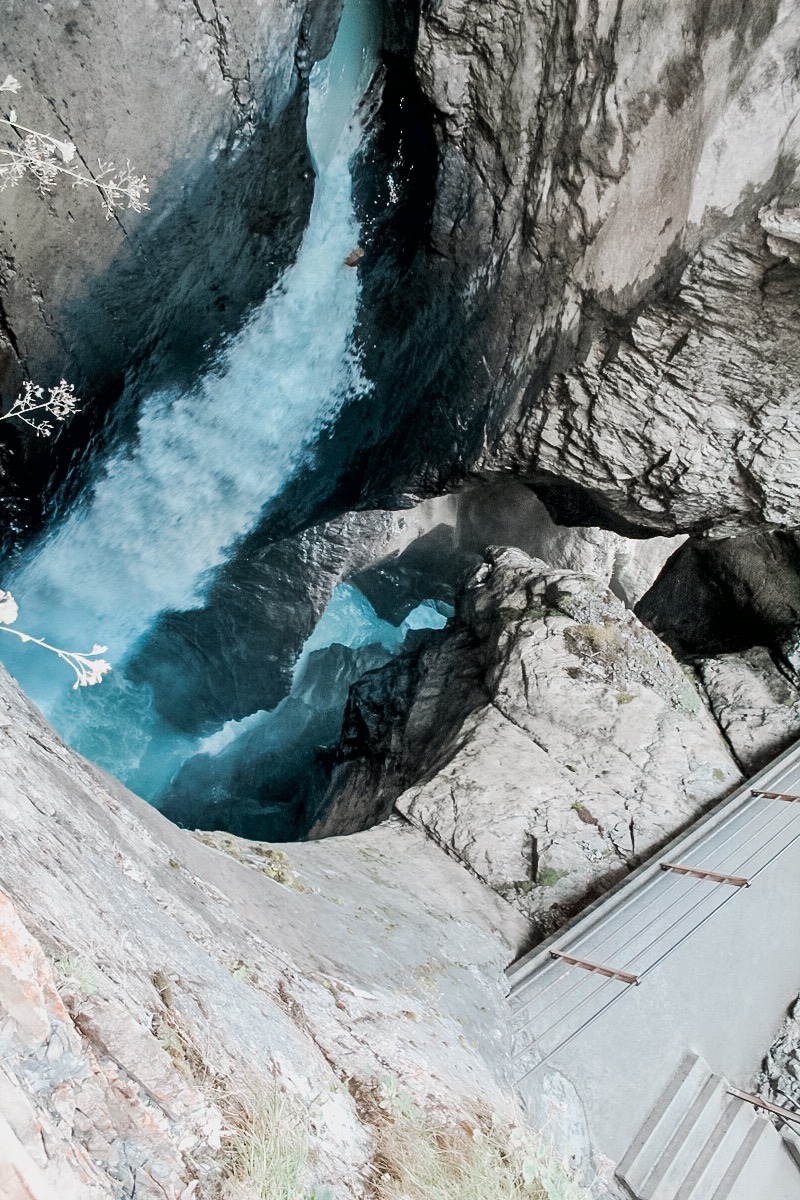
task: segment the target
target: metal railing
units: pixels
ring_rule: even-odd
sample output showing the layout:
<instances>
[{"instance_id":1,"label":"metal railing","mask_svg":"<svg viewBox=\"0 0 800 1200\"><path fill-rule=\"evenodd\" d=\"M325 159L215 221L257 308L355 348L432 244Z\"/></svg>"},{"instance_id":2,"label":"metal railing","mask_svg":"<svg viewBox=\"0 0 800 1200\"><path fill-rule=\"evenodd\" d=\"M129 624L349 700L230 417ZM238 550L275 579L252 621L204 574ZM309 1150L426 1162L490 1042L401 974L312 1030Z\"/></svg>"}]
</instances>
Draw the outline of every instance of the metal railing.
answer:
<instances>
[{"instance_id":1,"label":"metal railing","mask_svg":"<svg viewBox=\"0 0 800 1200\"><path fill-rule=\"evenodd\" d=\"M800 778L800 742L780 756L748 783L626 880L558 935L509 968L511 999L518 1032L527 1036L515 1055L518 1059L535 1052L538 1060L519 1077L525 1079L556 1055L736 898L745 896L763 873L800 840L800 798L795 791L769 791L767 785L793 786L787 776Z\"/></svg>"}]
</instances>

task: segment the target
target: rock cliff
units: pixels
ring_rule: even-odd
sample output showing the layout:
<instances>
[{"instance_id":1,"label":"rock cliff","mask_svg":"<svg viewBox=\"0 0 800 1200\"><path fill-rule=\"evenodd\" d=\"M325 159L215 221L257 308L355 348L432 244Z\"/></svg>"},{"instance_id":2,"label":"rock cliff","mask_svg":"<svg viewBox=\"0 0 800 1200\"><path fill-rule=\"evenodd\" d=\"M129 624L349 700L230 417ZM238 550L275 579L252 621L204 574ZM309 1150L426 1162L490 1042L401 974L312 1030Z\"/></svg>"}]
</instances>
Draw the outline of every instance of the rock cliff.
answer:
<instances>
[{"instance_id":1,"label":"rock cliff","mask_svg":"<svg viewBox=\"0 0 800 1200\"><path fill-rule=\"evenodd\" d=\"M501 972L527 935L521 918L404 822L349 839L281 849L218 834L196 840L64 747L4 674L0 682L2 729L0 907L0 1174L4 1200L88 1199L127 1196L155 1200L217 1196L251 1138L289 1135L257 1120L279 1096L290 1128L301 1111L310 1144L300 1167L304 1194L328 1184L337 1198L365 1194L375 1168L380 1129L379 1083L391 1081L446 1123L494 1116L507 1127L517 1119Z\"/></svg>"},{"instance_id":2,"label":"rock cliff","mask_svg":"<svg viewBox=\"0 0 800 1200\"><path fill-rule=\"evenodd\" d=\"M305 136L307 77L313 62L331 48L342 0L179 0L130 6L12 2L6 6L0 40L2 69L17 76L20 93L3 98L22 124L74 142L78 171L96 177L102 163L126 164L147 177L149 213L118 209L108 221L94 188L72 188L66 180L43 198L28 178L3 193L0 209L0 402L6 410L25 377L45 386L67 377L83 400L82 411L49 447L31 446L28 428L4 425L6 538L41 520L43 504L69 473L72 498L83 483L86 451L103 446L129 427L138 398L155 384L183 383L274 283L294 257L308 219L315 184Z\"/></svg>"},{"instance_id":3,"label":"rock cliff","mask_svg":"<svg viewBox=\"0 0 800 1200\"><path fill-rule=\"evenodd\" d=\"M490 19L461 0L445 0L421 13L391 2L386 9L384 100L358 185L366 251L359 264L365 292L359 331L366 372L376 383L368 411L346 409L320 452L315 486L304 477L288 502L304 522L451 486L459 478L514 473L530 481L560 519L636 532L734 531L763 523L789 528L797 519L797 479L780 454L794 430L797 212L798 89L792 62L800 40L800 19L791 0L738 4L681 0L667 11L637 0L587 5L503 0ZM88 8L64 23L38 0L8 22L3 51L22 81L32 124L53 122L76 142L84 162L129 156L151 179L151 215L106 222L88 192L61 191L39 206L19 187L2 205L9 255L3 277L7 394L17 384L21 366L46 381L68 370L88 394L114 396L126 371L178 377L259 298L291 258L307 217L313 186L304 135L304 78L311 62L328 48L340 6L337 0L285 6L175 3L101 18ZM142 119L163 92L157 122ZM93 89L84 87L90 45Z\"/></svg>"},{"instance_id":4,"label":"rock cliff","mask_svg":"<svg viewBox=\"0 0 800 1200\"><path fill-rule=\"evenodd\" d=\"M792 3L705 4L684 0L665 9L635 0L586 5L508 0L487 13L460 0L444 0L421 14L413 62L438 150L428 241L402 276L404 312L382 306L376 320L384 335L373 359L379 388L399 385L429 425L425 444L395 424L387 401L393 460L373 463L372 474L390 491L433 488L468 474L516 473L529 480L561 520L637 531L736 530L765 522L788 527L797 521L797 478L779 450L793 439L797 369L794 169L798 159L798 88L791 62L800 38L800 18ZM364 270L387 271L381 243L371 250L368 236ZM403 483L402 462L413 466Z\"/></svg>"},{"instance_id":5,"label":"rock cliff","mask_svg":"<svg viewBox=\"0 0 800 1200\"><path fill-rule=\"evenodd\" d=\"M792 0L498 0L490 6L450 0L420 6L387 3L382 104L356 168L356 201L364 226L358 347L372 390L340 414L209 590L205 608L166 615L132 668L172 724L192 733L279 701L300 647L339 580L354 575L395 616L431 581L427 546L400 560L410 533L428 533L439 521L376 513L469 484L443 538L454 555L437 579L457 593L460 569L495 544L459 596L456 621L355 685L313 842L282 849L219 834L194 839L67 750L5 676L0 679L0 1157L4 1197L189 1197L224 1183L223 1141L245 1133L267 1085L311 1113L305 1188L328 1185L339 1198L365 1193L379 1164L376 1081L396 1076L418 1103L456 1122L489 1115L516 1121L501 970L528 937L545 935L665 842L800 729L796 526L800 525L797 312L800 10ZM105 219L92 193L62 189L42 201L21 185L0 204L0 389L7 402L25 374L45 384L67 374L94 405L71 428L76 458L131 420L120 407L100 434L100 420L130 379L140 389L189 377L292 261L308 217L314 185L304 132L307 71L330 45L340 0L164 0L134 7L7 1L2 67L20 78L26 122L70 137L84 166L127 158L149 178L151 214ZM796 1021L768 1064L771 1087L795 1071ZM24 481L30 497L50 485L55 459L42 456ZM9 432L0 466L24 474L24 440ZM649 584L683 533L693 534L647 597Z\"/></svg>"},{"instance_id":6,"label":"rock cliff","mask_svg":"<svg viewBox=\"0 0 800 1200\"><path fill-rule=\"evenodd\" d=\"M499 448L480 458L482 470L501 462L542 482L571 484L602 514L664 532L753 519L792 523L791 472L766 465L771 428L786 430L797 373L792 290L780 258L772 256L757 218L759 206L788 185L797 155L797 84L783 90L800 32L797 10L790 4L700 5L693 0L661 9L629 0L586 6L505 4L491 24L461 0L449 0L423 19L417 57L423 85L441 119L442 166L433 235L444 252L467 259L476 291L491 290L489 323L503 332L497 343L487 339L487 372L494 380L492 429L500 433ZM671 285L687 261L674 301L653 301L653 292ZM769 402L761 423L746 406L761 391ZM577 353L579 365L564 371L559 362Z\"/></svg>"},{"instance_id":7,"label":"rock cliff","mask_svg":"<svg viewBox=\"0 0 800 1200\"><path fill-rule=\"evenodd\" d=\"M45 383L66 373L83 389L112 385L146 356L168 356L173 372L181 358L195 359L206 342L237 321L247 305L260 297L290 259L304 228L314 186L306 147L303 77L314 58L327 53L341 6L339 0L266 4L240 0L178 0L132 7L80 6L69 10L38 0L8 5L2 33L2 64L22 85L13 103L22 124L73 140L81 166L92 175L99 161L129 162L149 180L149 216L120 211L108 221L92 189L61 187L37 203L27 179L4 195L0 211L0 232L4 247L1 288L5 380L21 373Z\"/></svg>"},{"instance_id":8,"label":"rock cliff","mask_svg":"<svg viewBox=\"0 0 800 1200\"><path fill-rule=\"evenodd\" d=\"M652 852L739 781L739 770L692 680L658 639L596 578L553 569L514 550L493 550L465 587L452 629L429 637L402 661L370 674L353 689L327 806L311 836L363 829L396 808L481 879L534 918L539 933L546 932Z\"/></svg>"}]
</instances>

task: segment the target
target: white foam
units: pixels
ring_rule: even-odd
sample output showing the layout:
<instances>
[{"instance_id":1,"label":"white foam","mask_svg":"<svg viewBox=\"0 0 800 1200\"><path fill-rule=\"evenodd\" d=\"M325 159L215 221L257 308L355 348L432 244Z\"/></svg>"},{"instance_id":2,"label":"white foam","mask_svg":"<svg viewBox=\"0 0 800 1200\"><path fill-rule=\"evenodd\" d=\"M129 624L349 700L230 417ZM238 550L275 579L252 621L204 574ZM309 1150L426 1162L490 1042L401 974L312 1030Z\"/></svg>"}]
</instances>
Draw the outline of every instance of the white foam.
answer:
<instances>
[{"instance_id":1,"label":"white foam","mask_svg":"<svg viewBox=\"0 0 800 1200\"><path fill-rule=\"evenodd\" d=\"M97 641L110 647L107 656L118 666L161 611L199 606L211 575L225 560L233 543L253 527L265 503L277 495L302 465L322 430L334 419L344 402L367 394L369 388L351 344L359 297L358 273L343 264L360 235L353 209L349 163L361 135L356 109L376 65L380 34L380 5L373 0L348 0L332 53L312 72L308 136L318 175L309 224L295 262L240 331L221 349L214 366L184 394L160 392L147 398L142 408L134 445L110 458L91 495L30 553L6 585L21 604L20 626L69 649L82 649ZM28 691L58 725L57 706L73 681L58 660L30 647L18 648L9 637L1 651Z\"/></svg>"}]
</instances>

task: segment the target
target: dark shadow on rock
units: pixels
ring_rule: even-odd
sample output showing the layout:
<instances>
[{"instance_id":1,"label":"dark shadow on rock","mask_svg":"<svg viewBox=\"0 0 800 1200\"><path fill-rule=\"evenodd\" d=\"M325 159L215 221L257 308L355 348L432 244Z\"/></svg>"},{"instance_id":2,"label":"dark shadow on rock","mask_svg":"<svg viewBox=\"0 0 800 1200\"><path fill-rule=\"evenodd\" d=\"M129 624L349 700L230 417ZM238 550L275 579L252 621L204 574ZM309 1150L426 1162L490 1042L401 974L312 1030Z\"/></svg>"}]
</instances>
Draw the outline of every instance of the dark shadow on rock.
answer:
<instances>
[{"instance_id":1,"label":"dark shadow on rock","mask_svg":"<svg viewBox=\"0 0 800 1200\"><path fill-rule=\"evenodd\" d=\"M391 656L380 644L356 649L337 644L310 654L305 670L289 696L257 725L242 732L230 745L216 754L198 754L186 763L158 801L158 807L174 822L191 828L224 829L244 837L270 841L294 840L305 835L308 795L325 789L328 777L323 749L335 743L341 730L342 714L350 687L360 676L384 664Z\"/></svg>"},{"instance_id":2,"label":"dark shadow on rock","mask_svg":"<svg viewBox=\"0 0 800 1200\"><path fill-rule=\"evenodd\" d=\"M365 595L380 618L396 625L401 623L412 609L433 595L454 607L459 587L466 575L482 561L479 555L461 551L457 544L455 527L443 523L411 543L401 554L373 565L351 576L349 580Z\"/></svg>"},{"instance_id":3,"label":"dark shadow on rock","mask_svg":"<svg viewBox=\"0 0 800 1200\"><path fill-rule=\"evenodd\" d=\"M654 585L636 607L636 614L681 657L701 657L739 651L756 646L769 646L780 652L795 635L800 619L800 543L796 532L759 532L721 541L691 539L672 556Z\"/></svg>"}]
</instances>

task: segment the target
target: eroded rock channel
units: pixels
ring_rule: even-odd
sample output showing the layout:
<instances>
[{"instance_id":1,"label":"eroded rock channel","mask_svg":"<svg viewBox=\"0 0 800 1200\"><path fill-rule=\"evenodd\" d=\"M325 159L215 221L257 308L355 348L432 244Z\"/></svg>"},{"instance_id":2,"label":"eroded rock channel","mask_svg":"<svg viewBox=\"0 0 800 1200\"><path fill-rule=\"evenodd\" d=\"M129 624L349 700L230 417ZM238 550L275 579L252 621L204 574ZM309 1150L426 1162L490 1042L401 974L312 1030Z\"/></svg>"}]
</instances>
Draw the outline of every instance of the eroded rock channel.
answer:
<instances>
[{"instance_id":1,"label":"eroded rock channel","mask_svg":"<svg viewBox=\"0 0 800 1200\"><path fill-rule=\"evenodd\" d=\"M401 3L397 0L161 0L150 7L70 6L8 3L2 33L9 162L26 132L46 127L83 169L127 156L149 177L148 211L103 210L91 188L22 177L0 193L0 397L7 417L26 379L45 389L69 378L82 405L47 441L20 419L2 424L3 584L20 608L2 643L0 778L0 1193L10 1198L263 1196L237 1156L258 1125L260 1096L302 1133L298 1172L284 1197L393 1200L411 1193L390 1146L405 1106L454 1137L494 1130L524 1150L526 1180L544 1137L570 1156L565 1178L588 1197L621 1194L571 1091L524 1111L505 1006L503 968L612 888L800 736L800 350L800 15L791 0L751 3ZM796 1023L787 1024L768 1058L759 1086L795 1101ZM95 643L113 668L96 686L75 688L64 655Z\"/></svg>"}]
</instances>

